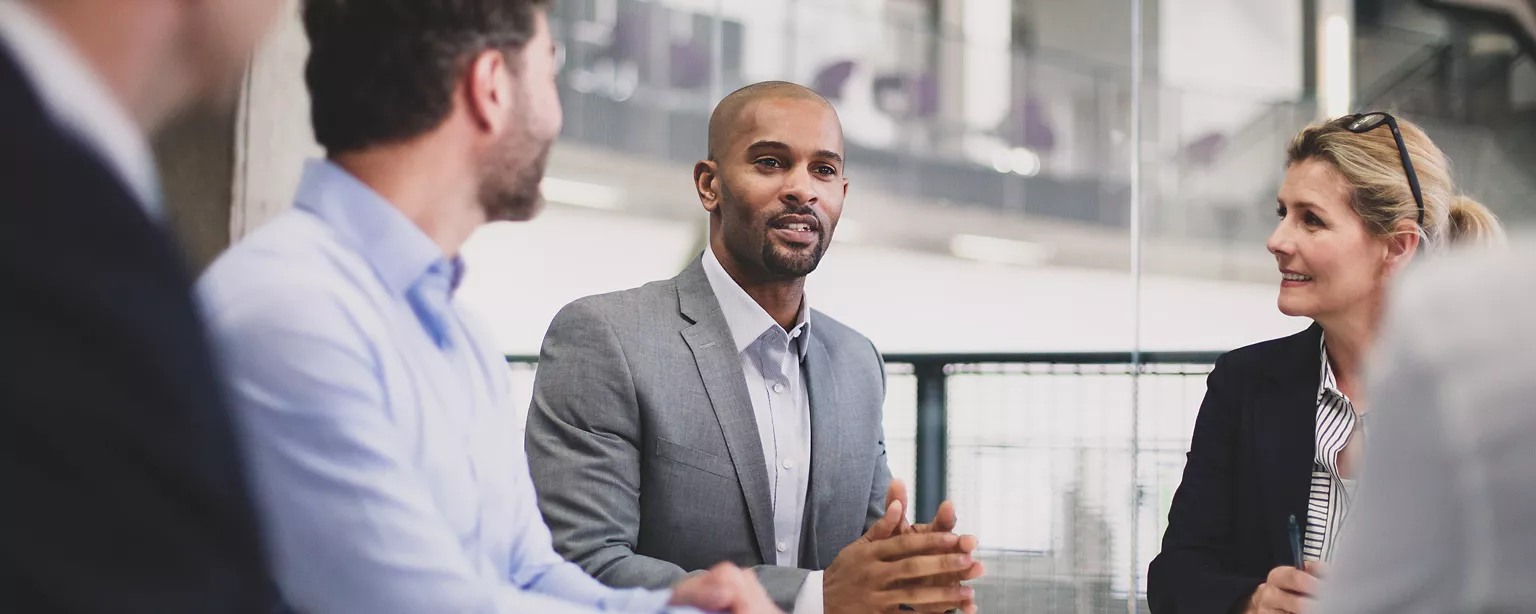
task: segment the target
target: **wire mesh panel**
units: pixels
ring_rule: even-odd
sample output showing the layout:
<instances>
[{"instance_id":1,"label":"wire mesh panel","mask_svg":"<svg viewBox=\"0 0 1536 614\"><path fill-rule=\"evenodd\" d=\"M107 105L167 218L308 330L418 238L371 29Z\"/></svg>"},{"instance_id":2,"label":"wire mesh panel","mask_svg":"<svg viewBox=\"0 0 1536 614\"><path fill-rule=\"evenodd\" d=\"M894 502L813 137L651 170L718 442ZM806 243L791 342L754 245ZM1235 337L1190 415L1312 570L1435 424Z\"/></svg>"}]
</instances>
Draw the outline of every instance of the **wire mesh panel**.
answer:
<instances>
[{"instance_id":1,"label":"wire mesh panel","mask_svg":"<svg viewBox=\"0 0 1536 614\"><path fill-rule=\"evenodd\" d=\"M1126 612L1128 594L1144 609L1146 567L1157 552L1169 500L1178 481L1209 365L1143 365L1138 402L1133 397L1131 364L1017 363L950 364L947 368L947 496L959 509L960 531L978 535L988 576L976 583L979 604L992 611L1099 613ZM1141 411L1139 437L1132 435L1132 411ZM888 404L886 419L889 431L893 417L905 417ZM1134 489L1132 482L1132 454L1139 458ZM1133 562L1132 534L1141 542Z\"/></svg>"}]
</instances>

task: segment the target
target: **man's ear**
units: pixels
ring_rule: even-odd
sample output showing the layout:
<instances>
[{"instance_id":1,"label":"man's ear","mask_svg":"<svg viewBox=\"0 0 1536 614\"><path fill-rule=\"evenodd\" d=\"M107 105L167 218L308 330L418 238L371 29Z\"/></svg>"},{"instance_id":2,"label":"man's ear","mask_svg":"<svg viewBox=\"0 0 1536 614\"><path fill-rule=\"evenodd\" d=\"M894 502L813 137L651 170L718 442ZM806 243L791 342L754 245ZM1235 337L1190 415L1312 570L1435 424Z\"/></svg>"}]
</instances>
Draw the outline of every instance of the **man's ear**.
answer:
<instances>
[{"instance_id":1,"label":"man's ear","mask_svg":"<svg viewBox=\"0 0 1536 614\"><path fill-rule=\"evenodd\" d=\"M477 127L494 134L499 133L507 127L514 102L511 65L507 62L515 60L499 50L485 50L474 56L467 68L462 86L467 111Z\"/></svg>"},{"instance_id":2,"label":"man's ear","mask_svg":"<svg viewBox=\"0 0 1536 614\"><path fill-rule=\"evenodd\" d=\"M1387 239L1386 269L1389 275L1398 273L1413 259L1421 242L1421 237L1418 231L1419 227L1411 221L1403 220L1395 226L1392 233Z\"/></svg>"},{"instance_id":3,"label":"man's ear","mask_svg":"<svg viewBox=\"0 0 1536 614\"><path fill-rule=\"evenodd\" d=\"M701 160L696 163L693 174L695 188L701 203L706 211L713 213L718 209L720 201L719 167L718 163L712 160Z\"/></svg>"}]
</instances>

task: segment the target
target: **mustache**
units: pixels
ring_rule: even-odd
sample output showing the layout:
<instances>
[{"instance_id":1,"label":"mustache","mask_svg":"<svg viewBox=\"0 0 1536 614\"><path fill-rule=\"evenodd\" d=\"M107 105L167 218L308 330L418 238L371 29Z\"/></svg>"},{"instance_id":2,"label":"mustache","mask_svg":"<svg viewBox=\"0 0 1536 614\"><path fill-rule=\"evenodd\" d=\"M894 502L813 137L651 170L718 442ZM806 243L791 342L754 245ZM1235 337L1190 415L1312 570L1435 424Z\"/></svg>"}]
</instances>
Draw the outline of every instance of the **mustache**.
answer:
<instances>
[{"instance_id":1,"label":"mustache","mask_svg":"<svg viewBox=\"0 0 1536 614\"><path fill-rule=\"evenodd\" d=\"M827 222L825 218L817 213L813 206L801 206L799 207L787 207L764 216L765 224L769 226L773 225L774 221L787 216L802 216L814 218L816 221L816 229L820 234L824 234L827 229Z\"/></svg>"}]
</instances>

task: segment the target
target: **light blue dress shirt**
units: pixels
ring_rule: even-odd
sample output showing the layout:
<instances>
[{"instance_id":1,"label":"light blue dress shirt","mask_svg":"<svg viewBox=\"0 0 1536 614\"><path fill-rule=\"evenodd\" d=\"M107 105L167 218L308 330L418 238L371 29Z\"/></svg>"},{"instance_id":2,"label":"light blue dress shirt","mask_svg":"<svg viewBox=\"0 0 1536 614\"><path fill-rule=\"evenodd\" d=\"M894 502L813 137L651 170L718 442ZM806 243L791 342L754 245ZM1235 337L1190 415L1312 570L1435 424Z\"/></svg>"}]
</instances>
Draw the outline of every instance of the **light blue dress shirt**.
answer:
<instances>
[{"instance_id":1,"label":"light blue dress shirt","mask_svg":"<svg viewBox=\"0 0 1536 614\"><path fill-rule=\"evenodd\" d=\"M452 299L463 266L445 255L417 226L364 184L330 162L314 161L307 165L294 207L221 256L200 282L199 290L230 374L275 575L288 604L306 614L661 612L671 593L607 588L556 555L536 504L504 361Z\"/></svg>"}]
</instances>

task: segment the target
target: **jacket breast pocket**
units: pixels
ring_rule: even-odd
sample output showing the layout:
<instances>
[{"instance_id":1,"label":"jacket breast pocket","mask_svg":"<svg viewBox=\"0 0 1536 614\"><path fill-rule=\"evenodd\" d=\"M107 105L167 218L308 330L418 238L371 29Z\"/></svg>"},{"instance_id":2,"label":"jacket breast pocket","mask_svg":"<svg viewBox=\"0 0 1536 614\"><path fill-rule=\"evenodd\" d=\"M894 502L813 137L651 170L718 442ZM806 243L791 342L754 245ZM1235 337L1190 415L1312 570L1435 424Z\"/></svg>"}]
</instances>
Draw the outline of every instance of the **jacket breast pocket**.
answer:
<instances>
[{"instance_id":1,"label":"jacket breast pocket","mask_svg":"<svg viewBox=\"0 0 1536 614\"><path fill-rule=\"evenodd\" d=\"M727 459L658 437L656 441L655 453L657 457L664 459L721 477L732 480L736 477L733 465Z\"/></svg>"}]
</instances>

